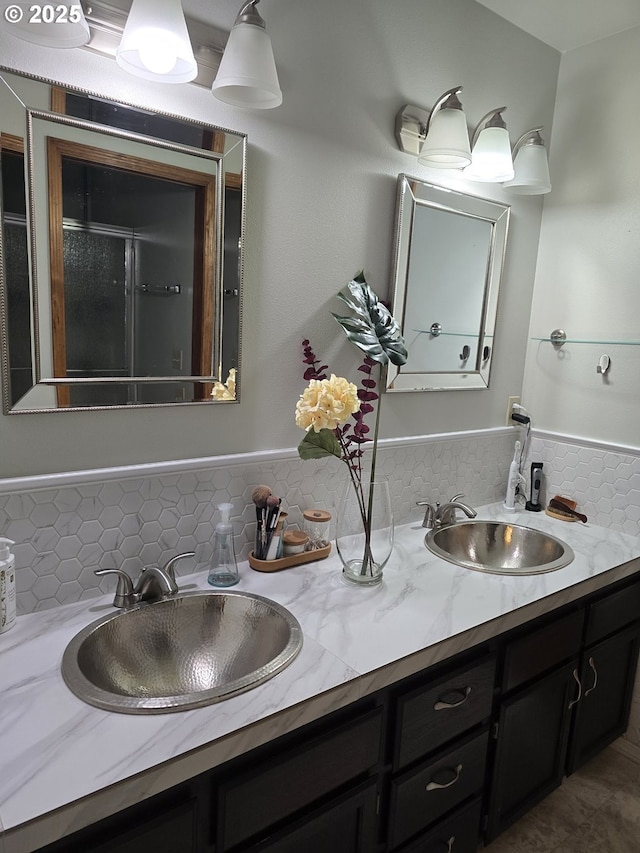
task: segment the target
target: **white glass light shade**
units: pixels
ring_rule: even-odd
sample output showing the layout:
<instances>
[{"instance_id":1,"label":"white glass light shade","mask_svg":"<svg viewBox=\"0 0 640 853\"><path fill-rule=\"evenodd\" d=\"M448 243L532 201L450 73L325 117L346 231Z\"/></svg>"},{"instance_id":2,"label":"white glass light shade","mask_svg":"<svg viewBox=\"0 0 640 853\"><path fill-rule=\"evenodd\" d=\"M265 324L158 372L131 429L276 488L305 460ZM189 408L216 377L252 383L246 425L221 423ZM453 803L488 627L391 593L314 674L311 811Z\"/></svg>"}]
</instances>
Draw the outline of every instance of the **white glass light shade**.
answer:
<instances>
[{"instance_id":1,"label":"white glass light shade","mask_svg":"<svg viewBox=\"0 0 640 853\"><path fill-rule=\"evenodd\" d=\"M81 47L90 41L90 31L79 0L71 0L67 5L43 4L35 5L31 2L17 2L0 2L0 29L20 39L46 47L59 48L72 48Z\"/></svg>"},{"instance_id":2,"label":"white glass light shade","mask_svg":"<svg viewBox=\"0 0 640 853\"><path fill-rule=\"evenodd\" d=\"M517 151L514 163L514 178L503 185L518 194L527 195L545 194L551 191L551 184L546 150L543 144L525 144Z\"/></svg>"},{"instance_id":3,"label":"white glass light shade","mask_svg":"<svg viewBox=\"0 0 640 853\"><path fill-rule=\"evenodd\" d=\"M223 102L236 106L263 109L275 108L282 103L282 93L280 88L270 39L264 28L248 23L242 22L233 25L212 89L214 96Z\"/></svg>"},{"instance_id":4,"label":"white glass light shade","mask_svg":"<svg viewBox=\"0 0 640 853\"><path fill-rule=\"evenodd\" d=\"M430 122L427 136L418 158L418 162L435 168L463 168L471 163L471 155L468 131L464 112L459 109L442 108L435 112Z\"/></svg>"},{"instance_id":5,"label":"white glass light shade","mask_svg":"<svg viewBox=\"0 0 640 853\"><path fill-rule=\"evenodd\" d=\"M486 182L501 182L510 180L514 177L514 172L508 131L503 127L485 127L480 133L473 148L471 165L464 170L464 176L470 180Z\"/></svg>"},{"instance_id":6,"label":"white glass light shade","mask_svg":"<svg viewBox=\"0 0 640 853\"><path fill-rule=\"evenodd\" d=\"M180 0L133 0L120 44L116 52L116 60L119 66L130 73L148 80L177 84L192 81L197 75L197 65L193 53Z\"/></svg>"}]
</instances>

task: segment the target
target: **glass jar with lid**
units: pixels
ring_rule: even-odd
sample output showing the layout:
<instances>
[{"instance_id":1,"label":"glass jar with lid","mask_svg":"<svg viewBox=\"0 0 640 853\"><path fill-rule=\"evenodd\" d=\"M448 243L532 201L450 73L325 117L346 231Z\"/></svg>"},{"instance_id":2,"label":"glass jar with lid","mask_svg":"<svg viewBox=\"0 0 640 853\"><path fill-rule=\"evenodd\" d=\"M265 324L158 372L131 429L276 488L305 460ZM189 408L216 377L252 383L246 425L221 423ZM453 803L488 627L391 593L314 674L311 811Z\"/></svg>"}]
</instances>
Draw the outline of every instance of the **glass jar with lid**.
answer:
<instances>
[{"instance_id":1,"label":"glass jar with lid","mask_svg":"<svg viewBox=\"0 0 640 853\"><path fill-rule=\"evenodd\" d=\"M325 510L314 508L303 511L303 529L308 537L308 542L304 550L317 550L325 547L329 545L329 529L331 518L331 513Z\"/></svg>"}]
</instances>

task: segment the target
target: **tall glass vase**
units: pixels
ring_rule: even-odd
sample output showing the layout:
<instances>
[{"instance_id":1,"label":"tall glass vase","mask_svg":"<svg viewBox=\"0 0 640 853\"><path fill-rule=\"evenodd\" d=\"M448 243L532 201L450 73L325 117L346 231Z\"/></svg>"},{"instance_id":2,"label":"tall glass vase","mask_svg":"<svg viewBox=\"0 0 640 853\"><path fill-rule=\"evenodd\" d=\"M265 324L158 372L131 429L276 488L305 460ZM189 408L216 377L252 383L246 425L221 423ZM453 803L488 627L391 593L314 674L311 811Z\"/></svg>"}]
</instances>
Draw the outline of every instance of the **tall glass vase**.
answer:
<instances>
[{"instance_id":1,"label":"tall glass vase","mask_svg":"<svg viewBox=\"0 0 640 853\"><path fill-rule=\"evenodd\" d=\"M384 567L392 552L394 537L394 526L390 492L388 480L381 476L376 476L372 483L365 474L362 480L362 489L356 488L351 478L347 479L339 492L336 516L336 548L343 565L343 579L350 583L369 586L381 583Z\"/></svg>"}]
</instances>

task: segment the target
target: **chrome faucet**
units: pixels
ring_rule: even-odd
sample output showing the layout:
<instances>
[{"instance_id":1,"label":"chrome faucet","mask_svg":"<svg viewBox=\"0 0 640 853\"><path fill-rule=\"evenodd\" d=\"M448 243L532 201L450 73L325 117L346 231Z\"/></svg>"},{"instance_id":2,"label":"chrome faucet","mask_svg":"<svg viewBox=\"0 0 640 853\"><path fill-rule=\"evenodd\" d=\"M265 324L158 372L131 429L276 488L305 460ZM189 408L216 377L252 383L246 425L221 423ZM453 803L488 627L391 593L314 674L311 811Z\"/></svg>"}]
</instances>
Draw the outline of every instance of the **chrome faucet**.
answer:
<instances>
[{"instance_id":1,"label":"chrome faucet","mask_svg":"<svg viewBox=\"0 0 640 853\"><path fill-rule=\"evenodd\" d=\"M416 505L426 507L422 526L429 529L448 526L456 523L457 519L456 514L456 510L461 510L469 518L475 518L477 514L474 509L459 500L465 495L461 494L457 494L444 504L437 502L434 505L426 501L419 501Z\"/></svg>"},{"instance_id":2,"label":"chrome faucet","mask_svg":"<svg viewBox=\"0 0 640 853\"><path fill-rule=\"evenodd\" d=\"M179 590L175 577L174 567L176 562L181 559L195 556L195 552L185 552L170 559L164 567L152 566L143 568L135 586L129 574L121 569L102 569L94 570L94 574L98 576L113 574L117 575L118 580L113 605L118 608L127 609L144 602L155 602L176 595Z\"/></svg>"}]
</instances>

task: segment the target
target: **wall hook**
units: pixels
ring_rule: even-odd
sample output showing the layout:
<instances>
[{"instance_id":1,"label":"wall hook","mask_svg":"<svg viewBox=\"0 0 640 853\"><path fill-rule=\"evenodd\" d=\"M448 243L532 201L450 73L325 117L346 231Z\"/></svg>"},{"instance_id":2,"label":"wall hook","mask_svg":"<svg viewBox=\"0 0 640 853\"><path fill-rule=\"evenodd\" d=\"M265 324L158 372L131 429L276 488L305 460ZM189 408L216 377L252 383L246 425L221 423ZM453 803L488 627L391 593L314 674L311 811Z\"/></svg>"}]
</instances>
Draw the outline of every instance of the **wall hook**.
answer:
<instances>
[{"instance_id":1,"label":"wall hook","mask_svg":"<svg viewBox=\"0 0 640 853\"><path fill-rule=\"evenodd\" d=\"M610 368L611 364L611 359L607 354L603 354L600 358L597 367L597 373L604 375L607 373Z\"/></svg>"}]
</instances>

